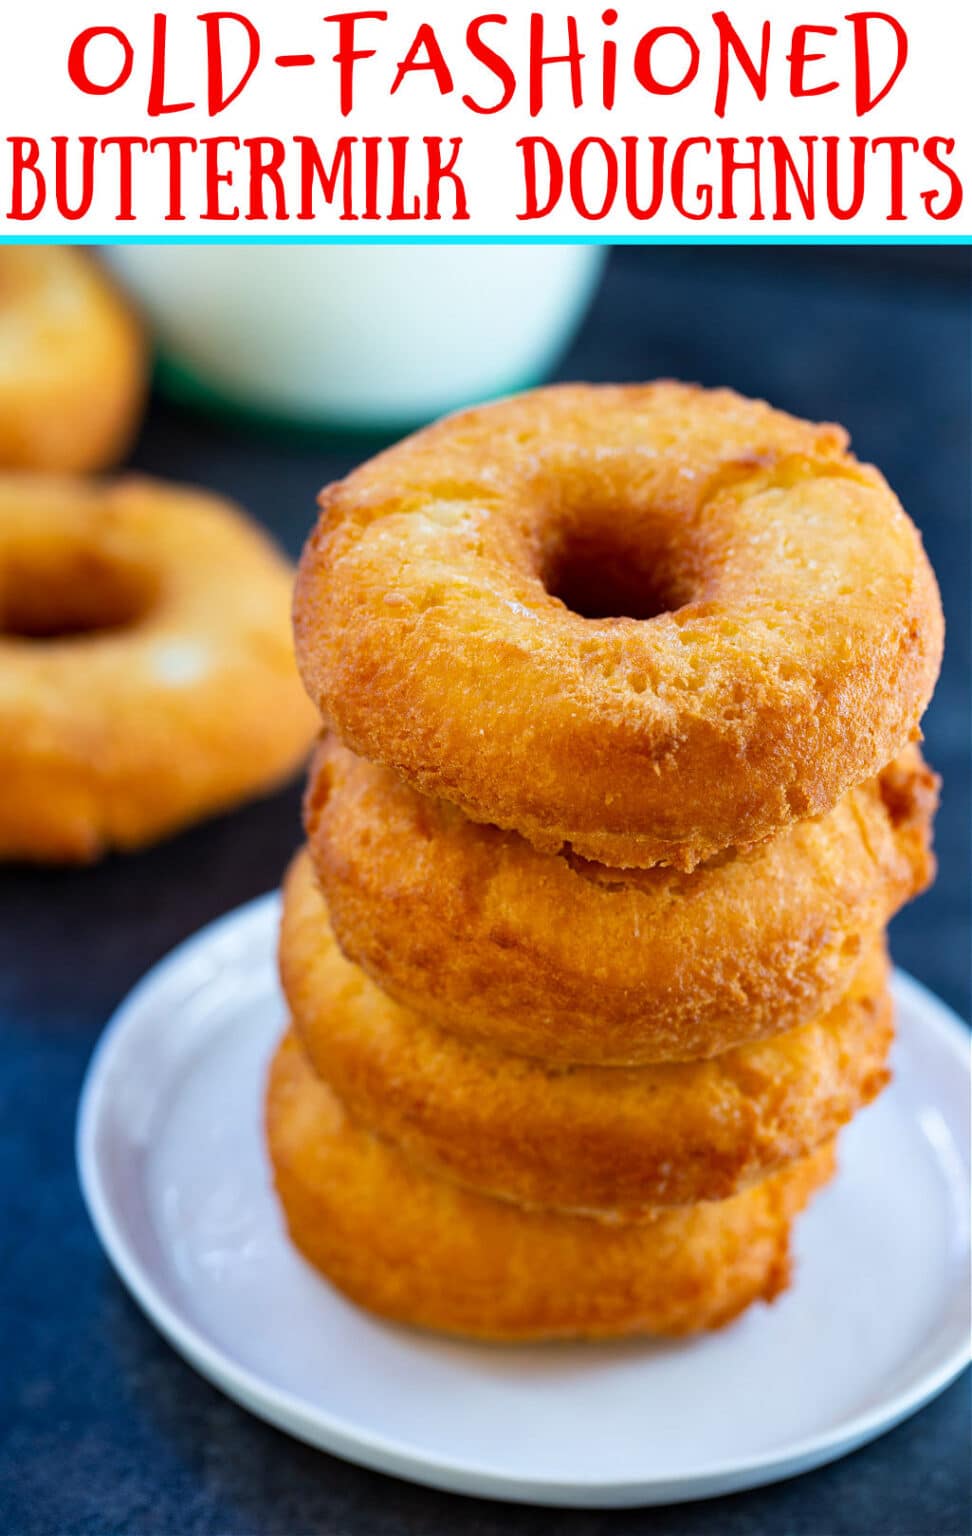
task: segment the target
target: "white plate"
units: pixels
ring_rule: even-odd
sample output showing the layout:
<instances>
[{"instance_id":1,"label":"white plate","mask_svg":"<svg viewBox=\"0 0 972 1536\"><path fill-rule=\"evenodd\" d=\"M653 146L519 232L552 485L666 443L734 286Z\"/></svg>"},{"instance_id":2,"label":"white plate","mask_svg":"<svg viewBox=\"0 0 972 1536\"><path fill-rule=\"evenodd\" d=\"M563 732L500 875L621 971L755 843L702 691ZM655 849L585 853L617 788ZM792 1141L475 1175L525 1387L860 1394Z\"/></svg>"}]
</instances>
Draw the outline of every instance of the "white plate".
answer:
<instances>
[{"instance_id":1,"label":"white plate","mask_svg":"<svg viewBox=\"0 0 972 1536\"><path fill-rule=\"evenodd\" d=\"M839 1175L798 1225L796 1284L774 1307L757 1306L727 1330L690 1342L506 1348L451 1343L386 1325L353 1308L298 1257L287 1242L271 1192L261 1130L264 1072L284 1018L274 961L278 898L269 895L207 928L151 971L116 1014L91 1062L79 1110L78 1157L82 1188L99 1237L124 1283L161 1331L200 1372L249 1409L295 1435L350 1460L449 1490L548 1504L603 1506L672 1502L760 1485L832 1460L894 1425L944 1388L969 1358L969 1036L956 1017L912 979L896 976L899 1035L894 1086L842 1137Z\"/></svg>"}]
</instances>

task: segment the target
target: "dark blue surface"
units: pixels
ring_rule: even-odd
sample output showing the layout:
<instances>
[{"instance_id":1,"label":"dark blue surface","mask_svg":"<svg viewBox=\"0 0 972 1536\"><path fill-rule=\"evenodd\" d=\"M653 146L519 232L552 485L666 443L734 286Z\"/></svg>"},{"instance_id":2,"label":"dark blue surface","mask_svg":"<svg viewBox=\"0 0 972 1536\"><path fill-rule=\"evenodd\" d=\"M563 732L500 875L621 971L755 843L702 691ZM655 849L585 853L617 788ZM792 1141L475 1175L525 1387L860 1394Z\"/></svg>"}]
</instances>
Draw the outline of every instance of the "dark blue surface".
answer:
<instances>
[{"instance_id":1,"label":"dark blue surface","mask_svg":"<svg viewBox=\"0 0 972 1536\"><path fill-rule=\"evenodd\" d=\"M789 1483L724 1500L655 1511L567 1513L506 1507L433 1493L351 1467L291 1442L234 1407L178 1360L128 1301L97 1247L79 1198L73 1164L74 1111L85 1065L105 1018L149 965L204 922L274 885L299 836L296 789L141 855L75 873L8 871L0 877L0 1528L2 1536L116 1532L131 1536L300 1536L423 1536L431 1532L477 1536L607 1536L611 1533L716 1533L720 1536L964 1536L970 1525L968 1385L962 1381L908 1424L838 1464ZM937 887L895 922L896 959L966 1015L969 995L969 542L970 304L968 252L625 248L614 253L602 292L561 371L563 377L624 380L666 375L731 385L803 415L840 420L852 430L857 451L880 464L921 528L942 585L949 628L946 668L927 722L927 754L946 780L938 837L941 866ZM191 418L156 404L134 460L142 469L206 484L238 496L296 552L311 520L315 492L375 445L270 441Z\"/></svg>"}]
</instances>

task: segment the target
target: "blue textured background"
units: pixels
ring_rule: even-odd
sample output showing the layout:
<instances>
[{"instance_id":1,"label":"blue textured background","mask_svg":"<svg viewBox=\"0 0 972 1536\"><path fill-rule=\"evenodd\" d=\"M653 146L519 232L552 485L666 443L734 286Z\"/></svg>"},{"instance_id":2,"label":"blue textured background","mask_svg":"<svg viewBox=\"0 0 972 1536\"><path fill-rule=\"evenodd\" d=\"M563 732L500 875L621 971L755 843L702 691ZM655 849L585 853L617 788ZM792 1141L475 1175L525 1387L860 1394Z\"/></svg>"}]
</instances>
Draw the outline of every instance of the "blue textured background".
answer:
<instances>
[{"instance_id":1,"label":"blue textured background","mask_svg":"<svg viewBox=\"0 0 972 1536\"><path fill-rule=\"evenodd\" d=\"M478 1536L607 1536L611 1533L712 1533L729 1536L964 1536L970 1525L968 1382L961 1382L910 1422L844 1461L798 1480L713 1503L630 1513L548 1512L459 1500L354 1468L292 1442L228 1403L175 1356L129 1302L96 1245L77 1192L72 1146L75 1106L87 1059L107 1015L148 966L204 922L274 885L299 836L296 789L141 855L73 873L8 870L0 880L0 1531L11 1536L115 1532L131 1536L298 1536L412 1536L455 1532ZM966 1015L969 997L969 754L970 262L966 250L622 248L613 252L599 297L559 373L566 378L633 380L665 375L732 386L795 412L847 424L859 454L880 464L922 530L943 590L949 629L945 671L926 723L927 755L946 781L937 839L941 864L938 885L894 924L895 958ZM210 485L238 497L296 553L312 519L314 493L378 444L263 440L251 432L202 421L156 402L133 460L142 470Z\"/></svg>"}]
</instances>

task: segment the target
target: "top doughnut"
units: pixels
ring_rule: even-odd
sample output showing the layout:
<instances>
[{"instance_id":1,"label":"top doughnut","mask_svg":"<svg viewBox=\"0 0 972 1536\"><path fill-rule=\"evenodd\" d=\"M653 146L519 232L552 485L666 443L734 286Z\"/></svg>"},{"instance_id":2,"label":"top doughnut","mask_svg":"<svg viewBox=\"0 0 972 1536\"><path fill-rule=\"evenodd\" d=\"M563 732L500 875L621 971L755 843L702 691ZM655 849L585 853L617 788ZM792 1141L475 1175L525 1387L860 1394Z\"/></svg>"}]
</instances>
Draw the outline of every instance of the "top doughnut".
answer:
<instances>
[{"instance_id":1,"label":"top doughnut","mask_svg":"<svg viewBox=\"0 0 972 1536\"><path fill-rule=\"evenodd\" d=\"M320 521L303 554L295 603L296 651L306 687L322 713L355 750L394 769L417 789L455 802L471 818L516 830L544 852L569 847L585 858L624 867L669 863L686 870L726 847L755 843L795 819L828 811L846 790L879 771L917 732L941 662L943 623L937 586L916 530L879 472L852 457L841 427L809 424L733 393L665 382L631 387L572 385L544 389L454 415L401 442L322 493Z\"/></svg>"}]
</instances>

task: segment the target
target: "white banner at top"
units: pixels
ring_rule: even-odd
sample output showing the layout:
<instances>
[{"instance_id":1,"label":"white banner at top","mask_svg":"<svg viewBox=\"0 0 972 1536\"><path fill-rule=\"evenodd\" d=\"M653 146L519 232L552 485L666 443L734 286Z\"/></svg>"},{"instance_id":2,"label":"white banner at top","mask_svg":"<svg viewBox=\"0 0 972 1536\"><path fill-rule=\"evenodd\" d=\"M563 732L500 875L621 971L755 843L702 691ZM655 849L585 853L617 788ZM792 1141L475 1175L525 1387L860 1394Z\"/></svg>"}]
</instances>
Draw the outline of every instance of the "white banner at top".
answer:
<instances>
[{"instance_id":1,"label":"white banner at top","mask_svg":"<svg viewBox=\"0 0 972 1536\"><path fill-rule=\"evenodd\" d=\"M972 53L972 7L955 0L899 0L887 11L822 0L727 0L722 10L696 0L553 1L491 10L474 0L389 0L356 10L292 0L253 0L239 10L200 11L196 4L150 5L137 0L48 0L5 8L0 21L0 233L6 238L430 238L733 237L968 238L972 232L972 124L967 76Z\"/></svg>"}]
</instances>

